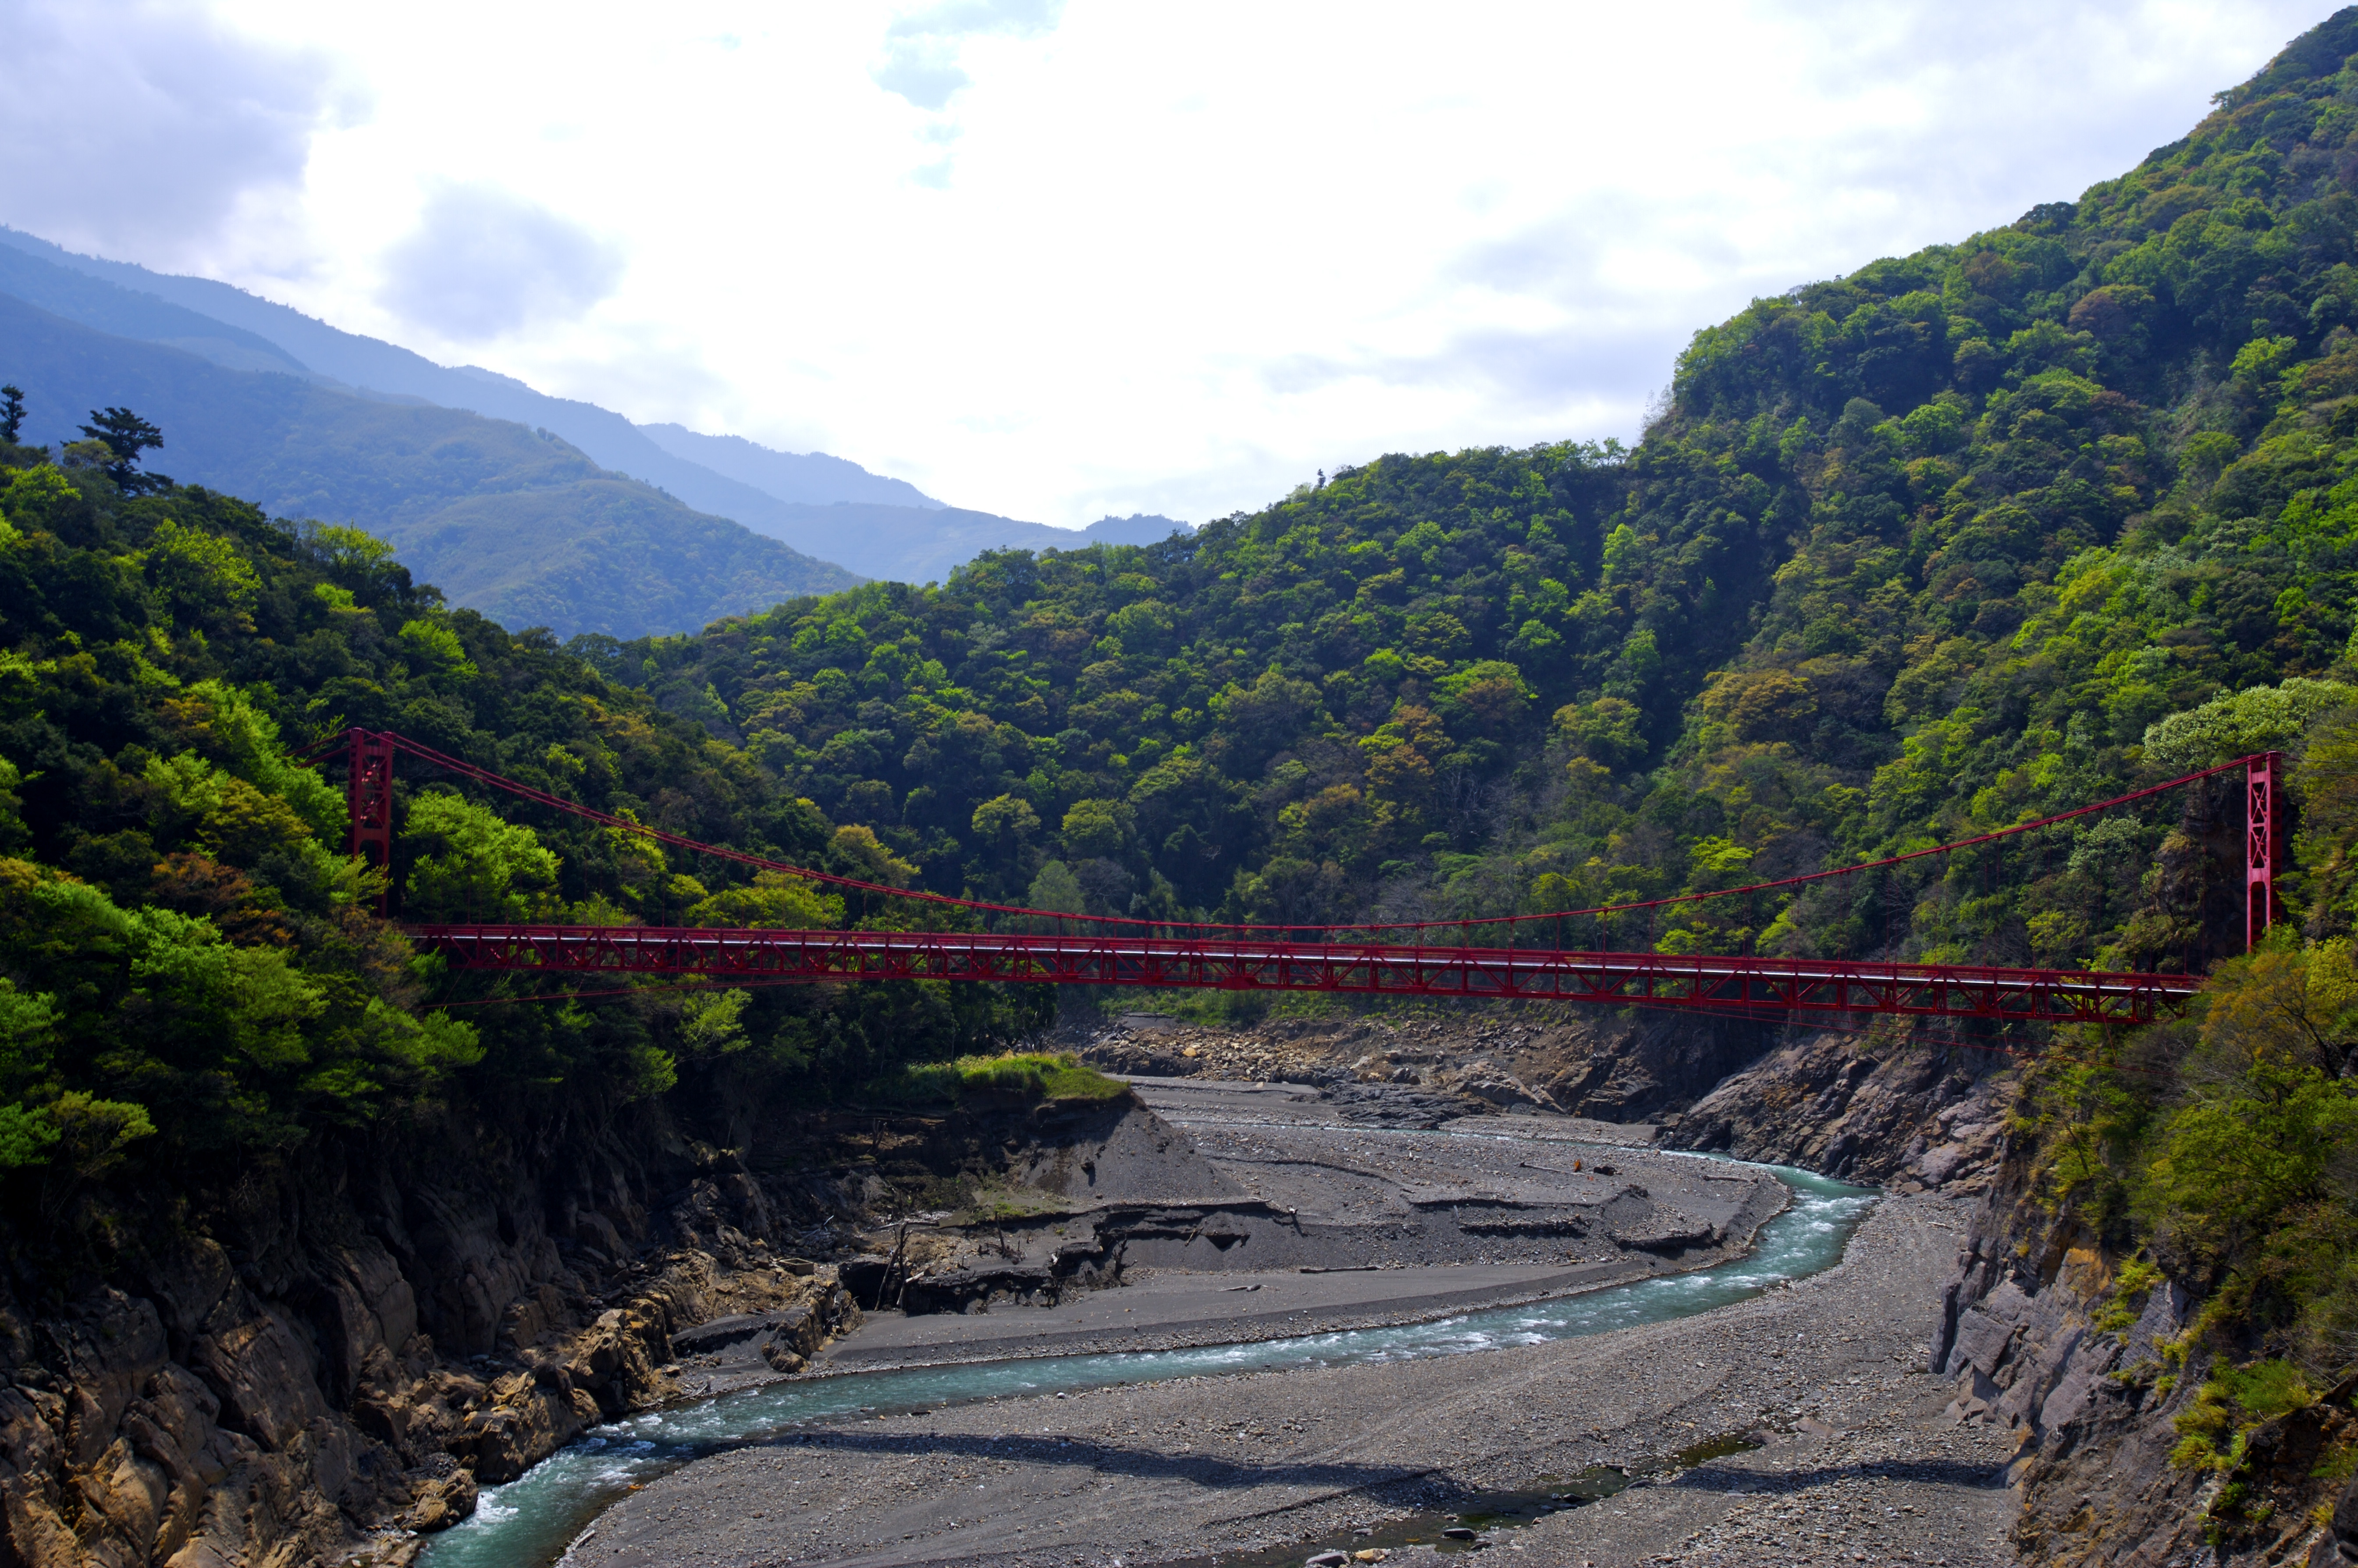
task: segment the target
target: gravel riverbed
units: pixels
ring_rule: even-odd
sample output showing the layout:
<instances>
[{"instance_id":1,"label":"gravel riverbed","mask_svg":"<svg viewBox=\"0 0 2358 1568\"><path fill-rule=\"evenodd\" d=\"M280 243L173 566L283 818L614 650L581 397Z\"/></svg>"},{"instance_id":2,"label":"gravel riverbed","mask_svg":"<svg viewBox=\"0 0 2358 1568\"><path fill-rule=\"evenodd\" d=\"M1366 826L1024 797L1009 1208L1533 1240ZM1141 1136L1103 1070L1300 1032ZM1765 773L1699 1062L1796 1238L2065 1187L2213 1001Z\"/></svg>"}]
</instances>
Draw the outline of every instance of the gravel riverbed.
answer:
<instances>
[{"instance_id":1,"label":"gravel riverbed","mask_svg":"<svg viewBox=\"0 0 2358 1568\"><path fill-rule=\"evenodd\" d=\"M1942 1421L1951 1391L1922 1372L1935 1281L1946 1275L1964 1215L1947 1200L1888 1197L1868 1216L1837 1268L1760 1298L1684 1319L1566 1341L1429 1359L1197 1379L825 1422L695 1463L624 1498L572 1546L568 1563L755 1568L811 1563L1142 1564L1239 1554L1383 1551L1396 1563L1466 1550L1464 1542L1368 1545L1408 1514L1431 1520L1488 1492L1541 1487L1602 1464L1639 1471L1639 1483L1609 1498L1485 1534L1488 1546L1531 1564L1920 1563L1961 1567L2006 1562L2008 1433ZM1677 1469L1681 1451L1746 1432L1767 1434L1765 1445Z\"/></svg>"}]
</instances>

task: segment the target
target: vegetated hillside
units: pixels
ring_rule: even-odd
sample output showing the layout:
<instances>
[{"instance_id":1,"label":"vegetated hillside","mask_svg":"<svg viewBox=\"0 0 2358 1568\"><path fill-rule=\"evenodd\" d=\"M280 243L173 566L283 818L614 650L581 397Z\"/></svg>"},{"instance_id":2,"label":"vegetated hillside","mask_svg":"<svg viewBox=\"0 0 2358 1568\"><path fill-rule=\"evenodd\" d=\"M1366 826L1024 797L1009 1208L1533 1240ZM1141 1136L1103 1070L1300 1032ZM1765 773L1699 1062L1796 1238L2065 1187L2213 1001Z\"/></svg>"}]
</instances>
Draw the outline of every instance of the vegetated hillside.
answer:
<instances>
[{"instance_id":1,"label":"vegetated hillside","mask_svg":"<svg viewBox=\"0 0 2358 1568\"><path fill-rule=\"evenodd\" d=\"M94 407L126 405L161 427L167 444L155 465L169 474L254 500L273 514L360 524L396 542L415 568L440 576L459 600L512 626L626 634L693 629L718 618L857 580L849 573L727 521L693 512L656 490L600 469L578 449L549 433L451 409L355 397L289 374L232 371L187 351L92 331L0 294L0 374L27 391L27 437L45 432L69 438Z\"/></svg>"},{"instance_id":2,"label":"vegetated hillside","mask_svg":"<svg viewBox=\"0 0 2358 1568\"><path fill-rule=\"evenodd\" d=\"M775 1251L830 1216L795 1183L797 1116L908 1064L989 1054L1038 1031L1039 1000L981 987L662 990L598 1002L483 1005L517 988L426 962L374 911L380 878L345 856L342 793L293 753L344 725L395 726L450 752L643 820L888 880L906 874L863 830L837 828L701 731L612 687L540 631L519 637L416 585L383 542L352 528L286 524L213 491L149 484L104 449L49 454L0 441L0 1417L17 1439L0 1456L0 1561L351 1561L389 1527L437 1529L472 1509L476 1482L509 1478L590 1424L678 1391L657 1372L673 1329L730 1312L808 1307L803 1355L851 1313L832 1275L803 1281L775 1270ZM840 902L671 860L637 835L487 807L414 765L404 769L395 861L411 915L807 924L841 920ZM579 1370L535 1379L525 1356Z\"/></svg>"},{"instance_id":3,"label":"vegetated hillside","mask_svg":"<svg viewBox=\"0 0 2358 1568\"><path fill-rule=\"evenodd\" d=\"M517 638L415 582L383 543L351 528L275 523L249 504L190 486L131 498L94 467L57 468L31 448L0 449L0 1005L9 1021L0 1105L0 1181L54 1181L57 1204L119 1162L134 1193L141 1173L171 1173L157 1190L205 1193L251 1163L456 1097L517 1131L653 1097L731 1141L768 1097L818 1098L908 1059L945 1059L1030 1027L1036 1003L989 989L873 988L650 998L644 1007L431 1010L430 1004L490 993L418 959L373 913L374 877L344 858L341 792L289 753L347 725L391 727L541 787L686 833L891 881L907 874L862 828L837 829L731 750L603 679L541 632ZM828 923L842 909L801 889L679 864L635 836L502 806L504 816L406 769L397 870L408 914L624 921L662 914L703 924Z\"/></svg>"},{"instance_id":4,"label":"vegetated hillside","mask_svg":"<svg viewBox=\"0 0 2358 1568\"><path fill-rule=\"evenodd\" d=\"M673 708L745 739L766 767L891 836L942 887L1007 892L1051 859L1106 860L1138 898L1159 878L1188 906L1298 919L1367 908L1466 913L1621 900L1864 857L2096 798L2299 723L2246 704L2249 735L2187 720L2147 741L2156 722L2253 684L2343 675L2353 612L2338 491L2358 389L2353 198L2341 187L2339 68L2309 78L2297 62L2337 47L2339 18L2277 66L2323 97L2290 100L2319 129L2285 131L2271 77L2238 92L2198 134L2125 177L2001 229L1768 300L1698 337L1681 362L1671 409L1638 449L1572 446L1386 459L1163 546L988 556L934 591L875 584L614 656ZM2082 827L1981 897L1982 868L1931 864L1757 912L1763 946L2171 964L2210 957L2166 822ZM1671 947L1747 939L1739 928L1683 923L1655 935ZM2172 877L2144 889L2158 855Z\"/></svg>"},{"instance_id":5,"label":"vegetated hillside","mask_svg":"<svg viewBox=\"0 0 2358 1568\"><path fill-rule=\"evenodd\" d=\"M2337 1161L2352 1104L2337 1076L2354 1038L2344 732L2358 553L2358 13L2344 11L2299 41L2195 129L2127 174L1996 230L1765 300L1697 337L1679 364L1671 407L1638 449L1558 447L1383 460L1163 546L986 557L934 591L871 585L683 638L611 650L611 665L920 864L931 884L1069 907L1304 921L1561 909L1746 882L1985 831L2322 730L2302 779L2306 828L2289 883L2296 921L2266 957L2225 962L2217 1003L2203 1024L2147 1034L2133 1078L2113 1076L2107 1046L2060 1081L2054 1200L2084 1204L2110 1249L2146 1247L2222 1306L2222 1351L2293 1355L2314 1388L2347 1358L2355 1193ZM2208 968L2241 951L2236 798L2224 788L2158 813L2082 822L1994 856L1933 861L1595 933L1682 951L1884 954L1989 962ZM2280 1173L2259 1182L2223 1173L2244 1159Z\"/></svg>"}]
</instances>

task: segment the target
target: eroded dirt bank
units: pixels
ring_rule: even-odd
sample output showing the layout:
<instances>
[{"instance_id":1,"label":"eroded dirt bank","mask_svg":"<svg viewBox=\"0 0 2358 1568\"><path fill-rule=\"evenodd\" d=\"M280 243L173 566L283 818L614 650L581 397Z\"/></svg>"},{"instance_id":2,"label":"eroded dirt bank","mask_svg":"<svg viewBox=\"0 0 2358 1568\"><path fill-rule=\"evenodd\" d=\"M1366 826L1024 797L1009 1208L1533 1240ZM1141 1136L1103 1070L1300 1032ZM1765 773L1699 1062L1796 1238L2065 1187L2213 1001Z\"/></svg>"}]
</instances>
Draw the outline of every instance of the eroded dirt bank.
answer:
<instances>
[{"instance_id":1,"label":"eroded dirt bank","mask_svg":"<svg viewBox=\"0 0 2358 1568\"><path fill-rule=\"evenodd\" d=\"M1433 1098L1388 1085L1338 1095L1330 1087L1204 1080L1139 1079L1132 1087L1143 1107L1122 1119L1141 1130L1098 1147L1087 1188L1020 1221L939 1235L919 1223L911 1250L948 1264L938 1275L921 1266L903 1291L882 1285L871 1304L915 1299L917 1313L884 1310L823 1358L824 1368L1228 1342L1414 1318L1709 1266L1743 1254L1759 1225L1784 1207L1786 1189L1760 1174L1653 1152L1650 1128L1621 1128L1538 1113L1450 1117L1429 1128L1398 1113ZM1117 1291L1056 1290L1055 1271L1078 1256ZM1149 1127L1163 1151L1155 1161L1111 1159L1102 1149L1145 1144ZM1192 1199L1176 1190L1184 1182L1213 1192Z\"/></svg>"}]
</instances>

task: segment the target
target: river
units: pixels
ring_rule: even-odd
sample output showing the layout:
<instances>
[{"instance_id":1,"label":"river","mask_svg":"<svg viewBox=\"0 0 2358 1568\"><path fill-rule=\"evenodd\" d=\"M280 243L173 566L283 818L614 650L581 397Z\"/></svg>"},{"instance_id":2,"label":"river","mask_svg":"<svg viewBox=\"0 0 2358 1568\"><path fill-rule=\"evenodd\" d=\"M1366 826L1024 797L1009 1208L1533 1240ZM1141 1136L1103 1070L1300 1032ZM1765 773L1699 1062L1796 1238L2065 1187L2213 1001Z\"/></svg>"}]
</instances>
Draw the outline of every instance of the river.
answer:
<instances>
[{"instance_id":1,"label":"river","mask_svg":"<svg viewBox=\"0 0 2358 1568\"><path fill-rule=\"evenodd\" d=\"M1181 1350L1053 1357L799 1379L641 1413L596 1430L509 1484L483 1489L474 1517L427 1542L419 1568L523 1568L554 1563L590 1519L630 1487L707 1454L804 1424L858 1412L932 1409L948 1403L1264 1369L1386 1362L1565 1339L1688 1316L1743 1300L1833 1266L1873 1199L1872 1192L1790 1167L1754 1166L1782 1180L1795 1196L1790 1207L1764 1226L1747 1256L1713 1268L1552 1299L1407 1325Z\"/></svg>"}]
</instances>

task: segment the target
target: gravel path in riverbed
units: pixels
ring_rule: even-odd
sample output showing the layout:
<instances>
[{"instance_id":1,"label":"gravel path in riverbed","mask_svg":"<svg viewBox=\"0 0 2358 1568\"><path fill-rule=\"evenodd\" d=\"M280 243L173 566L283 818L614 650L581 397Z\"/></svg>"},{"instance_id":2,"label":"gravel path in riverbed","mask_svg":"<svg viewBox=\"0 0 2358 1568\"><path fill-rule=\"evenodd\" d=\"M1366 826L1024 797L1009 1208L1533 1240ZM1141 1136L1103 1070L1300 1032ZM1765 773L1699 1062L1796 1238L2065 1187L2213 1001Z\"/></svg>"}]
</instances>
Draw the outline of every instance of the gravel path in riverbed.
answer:
<instances>
[{"instance_id":1,"label":"gravel path in riverbed","mask_svg":"<svg viewBox=\"0 0 2358 1568\"><path fill-rule=\"evenodd\" d=\"M1949 1392L1920 1371L1936 1284L1952 1261L1963 1211L1923 1196L1885 1200L1863 1224L1842 1266L1788 1289L1699 1316L1574 1340L1407 1362L1184 1380L827 1423L690 1465L616 1505L567 1555L571 1565L751 1568L817 1563L1140 1564L1282 1548L1295 1563L1418 1510L1443 1509L1476 1492L1529 1487L1602 1463L1644 1467L1704 1441L1764 1425L1780 1433L1771 1445L1649 1480L1615 1498L1489 1536L1506 1559L1530 1564L1944 1563L1955 1568L2001 1563L2012 1501L2002 1483L2007 1436L1940 1422ZM1393 1565L1430 1560L1426 1546L1390 1549Z\"/></svg>"}]
</instances>

